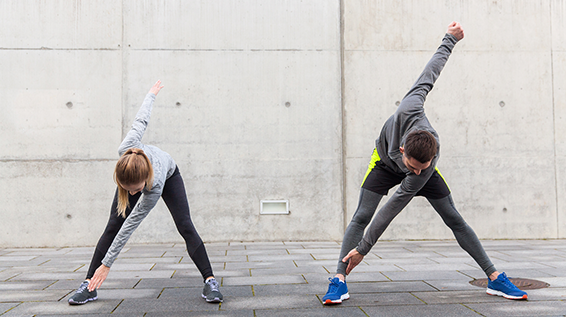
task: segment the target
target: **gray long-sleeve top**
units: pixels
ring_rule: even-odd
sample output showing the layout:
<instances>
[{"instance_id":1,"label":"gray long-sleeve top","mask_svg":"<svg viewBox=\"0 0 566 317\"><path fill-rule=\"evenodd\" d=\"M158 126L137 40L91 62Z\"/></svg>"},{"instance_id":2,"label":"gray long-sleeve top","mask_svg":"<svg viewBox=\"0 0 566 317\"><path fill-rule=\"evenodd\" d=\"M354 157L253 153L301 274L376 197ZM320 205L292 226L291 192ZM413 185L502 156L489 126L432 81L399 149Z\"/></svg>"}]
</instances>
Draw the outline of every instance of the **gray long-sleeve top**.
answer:
<instances>
[{"instance_id":1,"label":"gray long-sleeve top","mask_svg":"<svg viewBox=\"0 0 566 317\"><path fill-rule=\"evenodd\" d=\"M141 140L149 122L153 103L156 97L154 93L148 93L145 98L137 114L131 129L122 142L118 150L120 156L131 148L138 148L143 150L148 157L152 165L154 172L154 179L151 190L144 188L139 202L126 219L102 261L105 266L110 267L132 234L135 230L154 207L161 196L165 182L174 172L176 168L176 163L169 154L154 146L141 144Z\"/></svg>"},{"instance_id":2,"label":"gray long-sleeve top","mask_svg":"<svg viewBox=\"0 0 566 317\"><path fill-rule=\"evenodd\" d=\"M380 211L390 215L399 213L426 183L434 172L440 153L440 144L438 135L429 122L424 111L424 103L427 95L432 89L434 84L448 59L458 39L447 33L443 39L442 43L410 90L405 96L394 114L386 121L376 142L376 148L382 162L395 171L407 174L396 191ZM413 130L425 130L431 133L437 140L437 153L433 159L430 166L417 175L409 171L402 161L402 155L399 149L404 143L405 137ZM356 249L361 255L366 255L377 241L383 232L379 217L375 217Z\"/></svg>"}]
</instances>

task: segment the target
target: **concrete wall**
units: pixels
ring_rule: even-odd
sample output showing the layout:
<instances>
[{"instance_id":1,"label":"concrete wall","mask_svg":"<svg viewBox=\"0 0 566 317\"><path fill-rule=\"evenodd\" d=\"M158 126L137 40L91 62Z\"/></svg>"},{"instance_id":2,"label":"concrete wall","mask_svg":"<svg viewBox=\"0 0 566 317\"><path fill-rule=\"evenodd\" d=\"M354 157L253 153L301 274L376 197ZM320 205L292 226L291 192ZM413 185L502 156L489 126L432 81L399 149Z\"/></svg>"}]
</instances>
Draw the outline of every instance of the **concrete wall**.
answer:
<instances>
[{"instance_id":1,"label":"concrete wall","mask_svg":"<svg viewBox=\"0 0 566 317\"><path fill-rule=\"evenodd\" d=\"M457 207L481 238L566 238L566 127L566 52L565 0L539 1L476 1L472 2L367 0L272 0L156 1L0 0L0 92L5 99L1 104L0 137L0 245L5 246L62 246L95 244L107 220L114 189L112 174L118 147L148 89L159 78L166 85L157 98L144 142L160 147L174 156L185 180L193 221L205 241L274 240L341 240L345 223L355 211L359 186L380 129L438 45L451 20L461 21L467 37L457 46L426 104L428 117L441 136L442 154L439 167L449 182ZM451 234L424 199L418 198L394 221L383 238L391 239L451 238ZM131 238L136 242L181 241L166 208L161 202ZM290 215L259 215L261 199L289 199Z\"/></svg>"}]
</instances>

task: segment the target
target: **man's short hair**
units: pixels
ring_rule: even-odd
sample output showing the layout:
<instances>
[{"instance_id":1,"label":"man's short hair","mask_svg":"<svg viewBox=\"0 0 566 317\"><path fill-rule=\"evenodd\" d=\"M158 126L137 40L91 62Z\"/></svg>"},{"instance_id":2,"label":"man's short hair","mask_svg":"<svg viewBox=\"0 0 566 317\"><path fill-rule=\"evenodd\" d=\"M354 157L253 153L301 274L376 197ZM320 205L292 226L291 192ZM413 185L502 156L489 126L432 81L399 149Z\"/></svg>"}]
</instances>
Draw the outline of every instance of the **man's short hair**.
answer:
<instances>
[{"instance_id":1,"label":"man's short hair","mask_svg":"<svg viewBox=\"0 0 566 317\"><path fill-rule=\"evenodd\" d=\"M434 136L430 132L423 130L417 130L409 133L405 139L404 150L404 154L408 157L415 159L421 163L427 163L433 159L437 152L437 142Z\"/></svg>"}]
</instances>

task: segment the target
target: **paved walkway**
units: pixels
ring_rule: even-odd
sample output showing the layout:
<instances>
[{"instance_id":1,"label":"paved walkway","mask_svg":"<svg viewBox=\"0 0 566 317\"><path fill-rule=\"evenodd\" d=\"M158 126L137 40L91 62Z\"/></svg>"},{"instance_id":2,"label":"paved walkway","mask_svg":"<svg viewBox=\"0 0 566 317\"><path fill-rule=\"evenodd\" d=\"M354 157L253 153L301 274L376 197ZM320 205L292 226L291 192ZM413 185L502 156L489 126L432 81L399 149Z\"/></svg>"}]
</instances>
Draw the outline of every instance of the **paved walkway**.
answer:
<instances>
[{"instance_id":1,"label":"paved walkway","mask_svg":"<svg viewBox=\"0 0 566 317\"><path fill-rule=\"evenodd\" d=\"M341 305L329 307L321 305L321 299L327 290L329 272L333 270L339 250L339 242L275 242L215 243L206 245L225 299L223 304L208 304L201 298L202 282L198 272L181 244L127 245L114 265L108 279L99 291L99 300L82 306L69 306L66 301L83 279L93 251L92 247L74 248L0 249L0 316L249 316L532 316L566 316L566 240L506 240L502 241L482 241L497 268L507 272L509 276L535 279L549 283L551 287L529 291L529 301L513 301L487 295L484 289L468 284L475 278L485 278L482 272L454 241L418 241L380 242L348 278L351 298Z\"/></svg>"}]
</instances>

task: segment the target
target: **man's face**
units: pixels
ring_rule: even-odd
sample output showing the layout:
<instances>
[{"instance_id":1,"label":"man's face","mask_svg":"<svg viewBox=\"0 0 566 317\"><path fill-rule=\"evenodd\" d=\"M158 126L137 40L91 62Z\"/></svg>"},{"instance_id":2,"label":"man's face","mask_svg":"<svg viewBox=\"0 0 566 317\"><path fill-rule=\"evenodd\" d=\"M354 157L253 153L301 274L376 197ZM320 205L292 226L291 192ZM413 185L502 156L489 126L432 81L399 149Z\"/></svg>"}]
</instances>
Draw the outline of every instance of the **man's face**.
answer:
<instances>
[{"instance_id":1,"label":"man's face","mask_svg":"<svg viewBox=\"0 0 566 317\"><path fill-rule=\"evenodd\" d=\"M400 151L403 155L402 157L402 161L409 171L419 176L421 172L430 166L431 162L431 161L425 162L427 163L422 163L415 159L411 157L408 157L404 152L404 148L400 146Z\"/></svg>"}]
</instances>

